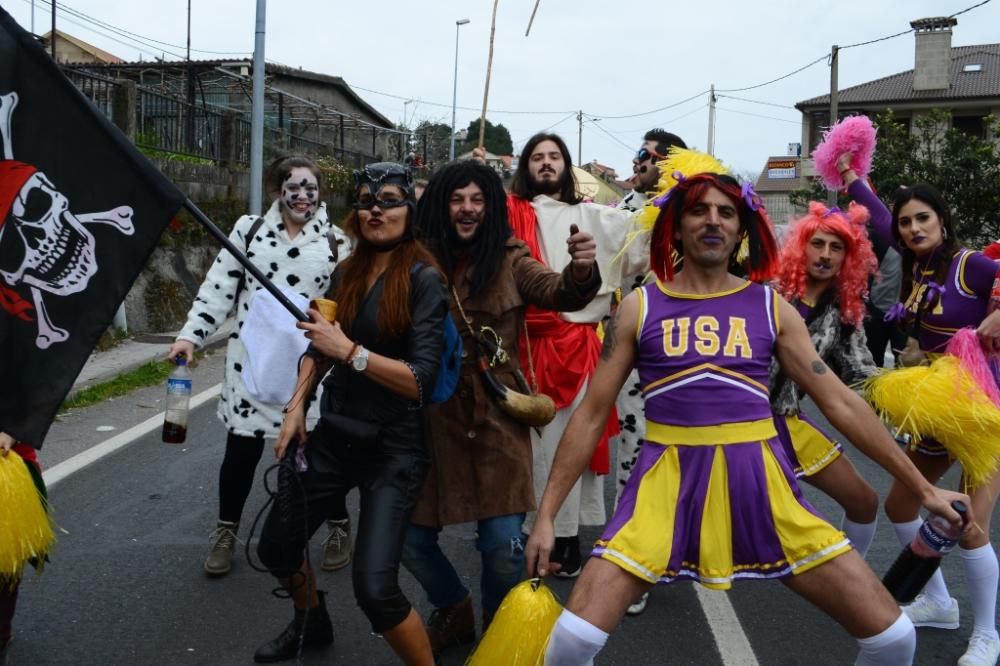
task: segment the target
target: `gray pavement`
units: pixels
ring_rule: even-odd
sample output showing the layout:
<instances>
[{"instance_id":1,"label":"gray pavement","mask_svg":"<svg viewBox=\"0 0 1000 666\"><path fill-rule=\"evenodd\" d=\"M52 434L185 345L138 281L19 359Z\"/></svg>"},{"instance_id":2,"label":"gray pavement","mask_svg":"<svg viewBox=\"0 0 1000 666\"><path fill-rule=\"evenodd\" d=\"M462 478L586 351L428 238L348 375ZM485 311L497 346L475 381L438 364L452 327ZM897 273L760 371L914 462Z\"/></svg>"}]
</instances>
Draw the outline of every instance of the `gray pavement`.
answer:
<instances>
[{"instance_id":1,"label":"gray pavement","mask_svg":"<svg viewBox=\"0 0 1000 666\"><path fill-rule=\"evenodd\" d=\"M289 619L289 603L270 596L274 580L249 568L241 552L233 572L223 579L210 579L200 571L216 509L216 478L225 436L212 400L192 411L188 442L179 446L162 444L157 429L62 481L51 490L60 537L50 565L40 578L28 573L22 588L10 664L248 664L255 646L276 634ZM814 666L854 663L856 643L824 615L777 583L747 583L726 594L755 654L723 661L693 584L681 583L655 589L645 615L625 620L611 638L596 664L806 664ZM43 465L49 468L163 411L163 386L153 386L93 407L67 412L54 424L41 456ZM307 657L303 663L396 664L384 641L372 636L363 615L354 603L349 570L321 575L321 586L328 590L338 641L334 648ZM944 561L944 571L963 611L963 627L957 631L919 630L917 665L954 663L963 652L972 621L959 559L953 555ZM164 355L173 334L129 342L93 356L80 381L100 381ZM479 560L473 546L473 525L446 528L441 544L477 600ZM869 560L877 574L884 573L900 548L883 514ZM218 348L193 369L196 394L221 381L225 355ZM883 498L888 488L888 476L848 446L851 459ZM270 457L267 450L243 519L247 527L267 499L261 480ZM400 585L424 617L431 610L414 580L404 572ZM842 513L829 499L807 486L804 492L835 523ZM456 648L444 654L443 664L462 664L470 649ZM573 581L550 581L559 599L567 599ZM357 494L348 497L350 515L358 515ZM599 530L593 527L582 532L583 542L595 539ZM318 558L323 527L311 552ZM953 488L956 482L954 470L944 481Z\"/></svg>"}]
</instances>

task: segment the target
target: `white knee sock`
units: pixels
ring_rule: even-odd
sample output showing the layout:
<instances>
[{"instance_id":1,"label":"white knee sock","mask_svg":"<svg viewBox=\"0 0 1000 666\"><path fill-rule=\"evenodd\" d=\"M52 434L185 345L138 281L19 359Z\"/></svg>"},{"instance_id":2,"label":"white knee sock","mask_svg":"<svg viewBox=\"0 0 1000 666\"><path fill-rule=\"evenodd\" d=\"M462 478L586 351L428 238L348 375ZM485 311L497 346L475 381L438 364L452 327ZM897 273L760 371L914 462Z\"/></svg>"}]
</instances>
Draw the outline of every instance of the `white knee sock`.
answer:
<instances>
[{"instance_id":1,"label":"white knee sock","mask_svg":"<svg viewBox=\"0 0 1000 666\"><path fill-rule=\"evenodd\" d=\"M937 569L924 588L923 593L933 600L941 607L951 607L951 598L940 569ZM920 518L906 523L891 523L901 544L906 545L910 544L918 532L923 522Z\"/></svg>"},{"instance_id":2,"label":"white knee sock","mask_svg":"<svg viewBox=\"0 0 1000 666\"><path fill-rule=\"evenodd\" d=\"M864 558L873 541L876 532L877 520L869 523L858 523L850 520L845 517L841 527L860 555Z\"/></svg>"},{"instance_id":3,"label":"white knee sock","mask_svg":"<svg viewBox=\"0 0 1000 666\"><path fill-rule=\"evenodd\" d=\"M569 611L564 609L554 627L547 646L544 662L546 666L588 666L593 664L593 659L606 643L609 634Z\"/></svg>"},{"instance_id":4,"label":"white knee sock","mask_svg":"<svg viewBox=\"0 0 1000 666\"><path fill-rule=\"evenodd\" d=\"M895 622L882 632L872 637L856 639L860 649L855 666L903 666L912 664L916 646L916 633L913 624L905 614L901 614Z\"/></svg>"},{"instance_id":5,"label":"white knee sock","mask_svg":"<svg viewBox=\"0 0 1000 666\"><path fill-rule=\"evenodd\" d=\"M973 610L975 630L996 633L996 610L998 583L1000 579L1000 568L997 556L991 544L986 545L970 550L959 548L959 552L964 564L970 599Z\"/></svg>"}]
</instances>

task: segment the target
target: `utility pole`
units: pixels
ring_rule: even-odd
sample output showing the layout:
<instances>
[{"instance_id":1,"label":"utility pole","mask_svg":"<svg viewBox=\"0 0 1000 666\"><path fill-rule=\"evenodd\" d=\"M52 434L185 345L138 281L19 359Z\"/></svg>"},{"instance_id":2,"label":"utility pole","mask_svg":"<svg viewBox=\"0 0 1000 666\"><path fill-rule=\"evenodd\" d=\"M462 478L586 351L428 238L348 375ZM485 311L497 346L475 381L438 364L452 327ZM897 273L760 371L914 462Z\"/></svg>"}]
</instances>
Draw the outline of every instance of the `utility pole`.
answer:
<instances>
[{"instance_id":1,"label":"utility pole","mask_svg":"<svg viewBox=\"0 0 1000 666\"><path fill-rule=\"evenodd\" d=\"M707 152L714 157L715 129L716 101L714 83L710 86L709 109L708 134L707 141Z\"/></svg>"},{"instance_id":2,"label":"utility pole","mask_svg":"<svg viewBox=\"0 0 1000 666\"><path fill-rule=\"evenodd\" d=\"M830 64L831 68L830 89L830 94L829 123L831 128L838 121L838 61L839 47L834 44L831 49ZM827 194L827 201L830 206L836 205L838 201L838 193L831 189Z\"/></svg>"},{"instance_id":3,"label":"utility pole","mask_svg":"<svg viewBox=\"0 0 1000 666\"><path fill-rule=\"evenodd\" d=\"M34 0L31 0L31 33L35 35L35 4Z\"/></svg>"},{"instance_id":4,"label":"utility pole","mask_svg":"<svg viewBox=\"0 0 1000 666\"><path fill-rule=\"evenodd\" d=\"M187 0L187 31L186 54L186 95L187 107L185 131L187 148L189 152L195 153L197 149L195 138L195 114L194 71L190 55L191 27L191 0Z\"/></svg>"},{"instance_id":5,"label":"utility pole","mask_svg":"<svg viewBox=\"0 0 1000 666\"><path fill-rule=\"evenodd\" d=\"M56 61L56 12L57 8L56 4L56 0L51 0L51 24L50 47L50 54L53 61Z\"/></svg>"},{"instance_id":6,"label":"utility pole","mask_svg":"<svg viewBox=\"0 0 1000 666\"><path fill-rule=\"evenodd\" d=\"M582 167L583 163L582 146L583 117L583 110L579 110L577 115L578 125L578 166Z\"/></svg>"},{"instance_id":7,"label":"utility pole","mask_svg":"<svg viewBox=\"0 0 1000 666\"><path fill-rule=\"evenodd\" d=\"M263 148L265 61L264 57L265 37L266 0L257 0L256 5L255 36L255 45L253 59L253 79L251 125L251 136L249 214L260 215L262 210Z\"/></svg>"}]
</instances>

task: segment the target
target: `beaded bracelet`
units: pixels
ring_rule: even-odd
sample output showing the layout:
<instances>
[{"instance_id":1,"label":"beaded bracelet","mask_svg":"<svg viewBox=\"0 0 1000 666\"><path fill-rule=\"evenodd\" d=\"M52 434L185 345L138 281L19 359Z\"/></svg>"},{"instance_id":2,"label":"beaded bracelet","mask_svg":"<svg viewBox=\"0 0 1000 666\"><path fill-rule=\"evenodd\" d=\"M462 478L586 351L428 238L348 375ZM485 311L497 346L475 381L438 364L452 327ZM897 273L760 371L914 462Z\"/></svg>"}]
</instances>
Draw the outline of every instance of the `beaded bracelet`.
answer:
<instances>
[{"instance_id":1,"label":"beaded bracelet","mask_svg":"<svg viewBox=\"0 0 1000 666\"><path fill-rule=\"evenodd\" d=\"M414 377L418 390L418 398L415 406L408 406L409 411L418 411L423 407L424 399L422 383L420 379L419 375L413 366L409 362L402 360L401 362L408 367Z\"/></svg>"}]
</instances>

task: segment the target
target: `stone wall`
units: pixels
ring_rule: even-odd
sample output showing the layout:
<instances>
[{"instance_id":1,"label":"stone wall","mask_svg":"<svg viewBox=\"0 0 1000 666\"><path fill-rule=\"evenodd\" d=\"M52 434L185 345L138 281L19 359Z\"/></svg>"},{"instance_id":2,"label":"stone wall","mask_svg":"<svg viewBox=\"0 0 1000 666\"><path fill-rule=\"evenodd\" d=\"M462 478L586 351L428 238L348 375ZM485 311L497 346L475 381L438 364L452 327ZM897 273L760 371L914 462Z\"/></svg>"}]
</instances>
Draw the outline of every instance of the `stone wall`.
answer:
<instances>
[{"instance_id":1,"label":"stone wall","mask_svg":"<svg viewBox=\"0 0 1000 666\"><path fill-rule=\"evenodd\" d=\"M182 221L180 233L173 231L168 227L142 272L124 300L128 334L161 333L179 330L204 277L221 248L215 240L205 236L185 211L177 217ZM237 218L246 212L249 189L249 174L247 170L153 158L153 163L214 222L228 234ZM327 204L337 222L346 204L344 197L327 194Z\"/></svg>"}]
</instances>

